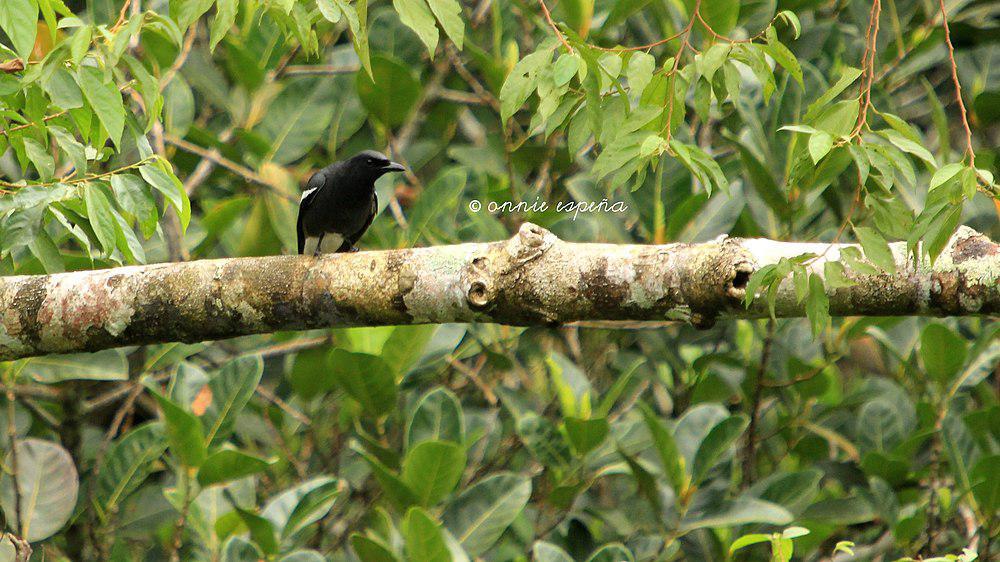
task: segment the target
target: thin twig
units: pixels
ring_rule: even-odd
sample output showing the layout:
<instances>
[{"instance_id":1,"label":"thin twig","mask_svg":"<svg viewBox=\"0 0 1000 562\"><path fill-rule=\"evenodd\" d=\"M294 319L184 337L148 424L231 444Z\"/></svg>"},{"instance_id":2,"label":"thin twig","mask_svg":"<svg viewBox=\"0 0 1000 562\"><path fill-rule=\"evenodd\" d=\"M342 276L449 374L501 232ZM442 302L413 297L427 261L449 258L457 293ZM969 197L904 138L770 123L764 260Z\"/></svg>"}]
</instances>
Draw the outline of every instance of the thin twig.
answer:
<instances>
[{"instance_id":1,"label":"thin twig","mask_svg":"<svg viewBox=\"0 0 1000 562\"><path fill-rule=\"evenodd\" d=\"M768 364L775 335L775 320L771 317L767 322L766 334L763 343L760 361L754 386L749 411L750 419L746 434L746 440L744 452L742 486L745 488L752 484L755 478L757 436L756 436L759 420L759 411L765 385L762 384L766 377Z\"/></svg>"},{"instance_id":2,"label":"thin twig","mask_svg":"<svg viewBox=\"0 0 1000 562\"><path fill-rule=\"evenodd\" d=\"M963 99L961 86L957 72L957 64L954 55L954 48L951 39L946 9L944 0L939 0L939 3L945 40L948 50L948 56L951 74L955 89L956 100L958 104L961 116L962 124L966 138L966 154L969 159L969 163L970 167L975 168L975 156L972 143L972 133L968 121L966 108Z\"/></svg>"}]
</instances>

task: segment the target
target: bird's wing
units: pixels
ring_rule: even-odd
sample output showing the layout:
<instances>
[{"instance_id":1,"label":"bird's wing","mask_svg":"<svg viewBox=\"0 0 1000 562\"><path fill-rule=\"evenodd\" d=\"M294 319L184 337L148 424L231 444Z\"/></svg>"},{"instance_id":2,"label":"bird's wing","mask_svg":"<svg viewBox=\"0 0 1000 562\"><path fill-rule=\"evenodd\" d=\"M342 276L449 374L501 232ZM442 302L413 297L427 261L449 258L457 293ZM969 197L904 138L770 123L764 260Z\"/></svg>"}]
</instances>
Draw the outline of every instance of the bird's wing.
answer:
<instances>
[{"instance_id":1,"label":"bird's wing","mask_svg":"<svg viewBox=\"0 0 1000 562\"><path fill-rule=\"evenodd\" d=\"M355 233L351 235L348 239L351 245L356 244L371 225L378 211L378 200L377 195L373 190L372 195L372 203L370 211L365 224Z\"/></svg>"},{"instance_id":2,"label":"bird's wing","mask_svg":"<svg viewBox=\"0 0 1000 562\"><path fill-rule=\"evenodd\" d=\"M302 194L300 201L297 222L297 229L298 253L302 255L304 248L306 239L303 222L304 214L315 199L317 192L322 188L325 183L326 175L322 172L318 172L312 176L307 184L307 188Z\"/></svg>"}]
</instances>

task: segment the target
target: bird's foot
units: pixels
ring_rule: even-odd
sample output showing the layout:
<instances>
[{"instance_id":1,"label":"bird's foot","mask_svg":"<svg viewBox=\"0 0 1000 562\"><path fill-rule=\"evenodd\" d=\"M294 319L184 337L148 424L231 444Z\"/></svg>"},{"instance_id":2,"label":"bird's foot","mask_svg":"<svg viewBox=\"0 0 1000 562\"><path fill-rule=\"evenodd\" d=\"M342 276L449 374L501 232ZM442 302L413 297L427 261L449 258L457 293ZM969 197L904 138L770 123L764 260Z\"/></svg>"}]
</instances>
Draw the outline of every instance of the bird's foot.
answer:
<instances>
[{"instance_id":1,"label":"bird's foot","mask_svg":"<svg viewBox=\"0 0 1000 562\"><path fill-rule=\"evenodd\" d=\"M360 251L358 247L352 245L348 251L350 253L358 252Z\"/></svg>"}]
</instances>

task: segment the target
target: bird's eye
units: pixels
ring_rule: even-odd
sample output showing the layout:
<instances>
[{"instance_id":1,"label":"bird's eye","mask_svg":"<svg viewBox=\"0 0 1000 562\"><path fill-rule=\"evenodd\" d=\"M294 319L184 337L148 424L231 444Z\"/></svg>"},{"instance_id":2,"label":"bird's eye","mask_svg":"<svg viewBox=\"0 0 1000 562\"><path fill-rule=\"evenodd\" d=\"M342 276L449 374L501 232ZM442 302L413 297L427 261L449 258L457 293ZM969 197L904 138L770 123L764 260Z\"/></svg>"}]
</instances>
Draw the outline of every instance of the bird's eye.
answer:
<instances>
[{"instance_id":1,"label":"bird's eye","mask_svg":"<svg viewBox=\"0 0 1000 562\"><path fill-rule=\"evenodd\" d=\"M368 158L366 162L370 165L375 165L376 162L374 158Z\"/></svg>"}]
</instances>

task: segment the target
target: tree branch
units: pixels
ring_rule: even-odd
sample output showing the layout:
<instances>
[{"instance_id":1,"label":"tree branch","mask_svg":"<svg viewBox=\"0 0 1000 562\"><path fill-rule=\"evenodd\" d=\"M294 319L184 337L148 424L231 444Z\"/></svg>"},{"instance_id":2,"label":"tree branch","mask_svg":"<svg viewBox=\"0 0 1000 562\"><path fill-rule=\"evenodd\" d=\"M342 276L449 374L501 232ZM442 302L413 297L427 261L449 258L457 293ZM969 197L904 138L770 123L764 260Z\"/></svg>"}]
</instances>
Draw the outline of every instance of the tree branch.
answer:
<instances>
[{"instance_id":1,"label":"tree branch","mask_svg":"<svg viewBox=\"0 0 1000 562\"><path fill-rule=\"evenodd\" d=\"M717 317L768 317L768 304L760 297L747 309L742 304L748 279L757 268L809 252L820 255L807 266L817 274L849 244L790 243L759 239L722 238L700 244L622 245L564 242L538 226L526 224L508 241L308 257L280 256L194 261L37 276L0 277L0 361L45 354L96 350L120 346L173 341L191 342L294 329L455 322L491 322L515 325L550 325L585 320L659 321L686 318L699 327L709 327ZM897 273L864 274L844 266L853 285L828 291L831 315L1000 315L1000 246L969 228L961 227L932 267L924 260L915 266L903 242L890 245L897 261ZM780 284L774 310L779 318L805 315L790 279Z\"/></svg>"}]
</instances>

